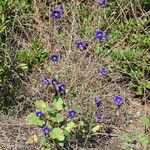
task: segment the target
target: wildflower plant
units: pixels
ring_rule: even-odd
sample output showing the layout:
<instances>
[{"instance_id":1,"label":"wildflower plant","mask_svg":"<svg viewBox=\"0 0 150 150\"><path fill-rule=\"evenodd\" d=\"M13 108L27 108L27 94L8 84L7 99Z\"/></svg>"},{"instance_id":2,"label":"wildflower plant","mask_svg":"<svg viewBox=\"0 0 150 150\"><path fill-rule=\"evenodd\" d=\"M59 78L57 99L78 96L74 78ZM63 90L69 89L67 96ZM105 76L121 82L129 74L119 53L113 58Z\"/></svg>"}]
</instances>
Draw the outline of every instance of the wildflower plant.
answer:
<instances>
[{"instance_id":1,"label":"wildflower plant","mask_svg":"<svg viewBox=\"0 0 150 150\"><path fill-rule=\"evenodd\" d=\"M64 146L69 138L74 134L76 134L82 138L86 134L90 132L97 132L100 128L99 122L100 124L102 120L102 113L95 113L95 119L91 121L84 120L86 119L81 117L80 118L79 112L80 114L80 109L75 107L75 108L70 107L69 103L67 101L63 100L66 90L66 84L62 83L59 83L57 77L53 77L51 80L51 84L49 84L50 79L46 78L43 79L47 81L43 83L47 85L47 86L51 86L56 88L58 94L53 96L51 102L49 101L37 100L35 103L35 112L30 113L27 117L28 122L33 125L37 126L39 129L37 134L40 142L43 148L47 150L60 148ZM95 97L95 105L99 108L101 108L103 104L101 99L99 97Z\"/></svg>"},{"instance_id":2,"label":"wildflower plant","mask_svg":"<svg viewBox=\"0 0 150 150\"><path fill-rule=\"evenodd\" d=\"M53 99L52 106L53 106L52 109L48 103L41 100L36 101L35 103L36 109L36 113L30 113L27 118L28 118L29 123L38 126L40 129L38 134L39 138L39 139L44 149L54 149L58 146L63 144L65 139L65 132L67 132L67 130L65 130L65 128L69 122L68 123L67 116L63 115L63 113L65 113L66 106L64 102L62 101L61 97L56 97ZM40 117L38 117L42 114L39 115L39 111L45 112L42 118Z\"/></svg>"},{"instance_id":3,"label":"wildflower plant","mask_svg":"<svg viewBox=\"0 0 150 150\"><path fill-rule=\"evenodd\" d=\"M78 108L71 108L67 102L63 101L63 97L62 95L58 95L53 97L51 103L49 101L37 100L35 103L35 108L36 106L35 112L30 113L27 117L28 122L33 125L34 125L40 128L37 134L40 142L43 148L44 149L49 150L47 149L52 149L52 150L57 148L64 147L64 146L66 142L73 134L77 134L81 136L81 137L89 132L95 132L99 130L100 128L99 124L102 119L102 114L100 113L95 114L95 120L88 122L84 118L80 118L80 109ZM66 85L57 81L56 78L52 78L53 84L48 86L55 86L56 88L60 94L64 94L64 93L66 89ZM95 97L95 101L98 108L102 107L102 100L101 100L97 97Z\"/></svg>"},{"instance_id":4,"label":"wildflower plant","mask_svg":"<svg viewBox=\"0 0 150 150\"><path fill-rule=\"evenodd\" d=\"M95 132L99 131L101 126L105 126L105 122L111 122L111 120L105 120L105 117L110 119L110 115L113 119L113 114L109 115L105 112L105 105L107 101L100 99L98 96L94 97L94 102L92 96L92 104L88 105L92 111L91 112L91 121L88 117L86 118L84 113L87 113L82 111L80 107L79 111L72 102L68 102L67 95L67 84L58 81L58 78L54 77L53 72L50 80L47 76L42 80L43 84L51 87L55 90L53 95L45 100L38 100L34 103L36 107L35 112L29 114L27 118L29 123L35 125L39 127L39 131L38 136L43 149L49 150L52 149L60 149L65 146L69 138L75 134L81 137L89 136L91 132ZM95 38L100 45L101 50L98 53L103 51L101 46L109 41L109 36L108 29L102 26L97 26L98 29L91 29L87 27L87 31L93 34L89 34L91 40L90 43L91 52L94 45L95 45L92 39ZM51 17L55 20L60 20L64 12L63 4L59 4L57 9L53 9L51 13ZM73 43L76 48L82 51L81 53L89 48L89 43L82 40L80 40L76 43L72 41L70 49ZM63 60L63 56L65 56L65 51L61 50L60 56L55 53L50 56L49 58L53 65L57 64L56 62ZM113 102L112 107L116 104L119 109L124 103L123 97L119 95L110 100ZM85 19L81 15L81 19L79 19L81 22L81 27L84 32L84 27L88 24L93 20L94 16L91 16ZM100 72L100 76L107 78L107 67L97 68L97 72ZM59 39L65 39L66 41L63 43L67 43L66 40L67 34L61 31L61 28L57 31L60 35ZM97 0L96 2L102 6L106 6L109 2L106 0ZM81 8L77 8L81 11L79 14L84 12L86 5L80 4ZM87 67L86 62L88 63L87 54L84 62L83 69ZM93 62L98 59L92 56L91 56ZM80 100L81 97L77 95L79 94L74 93L76 99L76 94ZM48 70L49 74L51 74L51 69ZM68 11L68 15L73 12ZM84 96L84 91L80 94ZM117 113L121 113L120 112L117 108ZM76 42L76 39L71 40ZM75 78L78 78L78 73ZM76 84L77 88L78 90L78 84ZM91 32L95 30L95 33ZM89 56L93 54L88 54ZM101 90L103 87L101 85ZM94 107L92 108L93 103ZM83 14L87 15L86 13ZM80 31L80 29L77 30ZM71 57L66 57L69 58ZM82 62L81 65L82 67ZM84 115L79 115L82 114ZM103 58L102 59L103 62Z\"/></svg>"}]
</instances>

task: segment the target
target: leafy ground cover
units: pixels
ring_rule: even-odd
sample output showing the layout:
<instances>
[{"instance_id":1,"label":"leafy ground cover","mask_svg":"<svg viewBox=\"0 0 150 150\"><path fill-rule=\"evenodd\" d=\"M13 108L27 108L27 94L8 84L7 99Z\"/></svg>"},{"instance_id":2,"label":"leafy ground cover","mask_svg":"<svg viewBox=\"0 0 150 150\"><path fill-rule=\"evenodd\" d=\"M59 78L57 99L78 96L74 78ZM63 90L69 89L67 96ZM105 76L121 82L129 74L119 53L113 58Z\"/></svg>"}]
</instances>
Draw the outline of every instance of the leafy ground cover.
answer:
<instances>
[{"instance_id":1,"label":"leafy ground cover","mask_svg":"<svg viewBox=\"0 0 150 150\"><path fill-rule=\"evenodd\" d=\"M4 0L0 2L0 13L1 15L0 26L0 99L1 121L0 126L2 133L0 133L0 141L1 149L29 149L33 150L38 149L46 150L55 149L88 149L119 150L123 149L132 150L148 150L150 141L149 137L150 133L150 111L149 107L150 103L150 30L150 5L149 1L139 0L132 1L118 0L98 0L54 1L40 0L36 1L24 0L20 1L16 0Z\"/></svg>"}]
</instances>

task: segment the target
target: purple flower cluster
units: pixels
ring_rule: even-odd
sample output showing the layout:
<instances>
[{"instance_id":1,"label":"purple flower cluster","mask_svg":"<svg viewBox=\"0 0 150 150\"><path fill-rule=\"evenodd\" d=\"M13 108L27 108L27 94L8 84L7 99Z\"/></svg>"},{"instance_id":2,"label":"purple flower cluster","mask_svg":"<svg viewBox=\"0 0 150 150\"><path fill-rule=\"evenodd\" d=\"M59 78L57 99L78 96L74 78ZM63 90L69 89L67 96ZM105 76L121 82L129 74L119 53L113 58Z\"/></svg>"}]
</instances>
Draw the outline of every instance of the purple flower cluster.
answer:
<instances>
[{"instance_id":1,"label":"purple flower cluster","mask_svg":"<svg viewBox=\"0 0 150 150\"><path fill-rule=\"evenodd\" d=\"M64 93L66 89L66 85L63 83L59 83L57 79L54 77L53 77L51 81L52 86L54 87L58 86L58 89L59 93ZM42 81L43 84L48 85L50 83L47 77L44 77L44 79Z\"/></svg>"},{"instance_id":2,"label":"purple flower cluster","mask_svg":"<svg viewBox=\"0 0 150 150\"><path fill-rule=\"evenodd\" d=\"M115 99L113 100L115 104L119 107L123 104L123 97L121 96L117 96L113 98ZM95 97L95 101L98 108L101 108L103 104L102 100L98 97ZM101 121L102 119L102 114L100 113L96 115L96 119L97 121Z\"/></svg>"}]
</instances>

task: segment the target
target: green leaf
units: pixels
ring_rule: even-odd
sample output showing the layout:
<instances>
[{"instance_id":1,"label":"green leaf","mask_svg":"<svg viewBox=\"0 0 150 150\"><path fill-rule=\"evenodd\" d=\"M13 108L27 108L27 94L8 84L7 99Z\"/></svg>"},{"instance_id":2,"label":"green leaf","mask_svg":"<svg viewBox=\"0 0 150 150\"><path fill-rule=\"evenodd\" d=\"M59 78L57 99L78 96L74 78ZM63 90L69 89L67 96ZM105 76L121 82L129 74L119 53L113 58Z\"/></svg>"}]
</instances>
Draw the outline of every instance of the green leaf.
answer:
<instances>
[{"instance_id":1,"label":"green leaf","mask_svg":"<svg viewBox=\"0 0 150 150\"><path fill-rule=\"evenodd\" d=\"M128 134L124 134L121 136L121 140L126 142L130 142L130 144L133 140L131 137L130 138Z\"/></svg>"},{"instance_id":2,"label":"green leaf","mask_svg":"<svg viewBox=\"0 0 150 150\"><path fill-rule=\"evenodd\" d=\"M47 70L50 74L51 71L51 67L48 67Z\"/></svg>"},{"instance_id":3,"label":"green leaf","mask_svg":"<svg viewBox=\"0 0 150 150\"><path fill-rule=\"evenodd\" d=\"M74 122L71 122L67 124L67 127L65 127L65 130L69 131L67 132L71 132L71 130L76 126Z\"/></svg>"},{"instance_id":4,"label":"green leaf","mask_svg":"<svg viewBox=\"0 0 150 150\"><path fill-rule=\"evenodd\" d=\"M49 108L49 106L46 106L45 111L48 113L53 113L52 109Z\"/></svg>"},{"instance_id":5,"label":"green leaf","mask_svg":"<svg viewBox=\"0 0 150 150\"><path fill-rule=\"evenodd\" d=\"M99 44L98 46L97 44L96 49L96 54L100 54L102 51L102 49Z\"/></svg>"},{"instance_id":6,"label":"green leaf","mask_svg":"<svg viewBox=\"0 0 150 150\"><path fill-rule=\"evenodd\" d=\"M87 33L89 34L93 32L93 29L90 27L89 26L86 30Z\"/></svg>"},{"instance_id":7,"label":"green leaf","mask_svg":"<svg viewBox=\"0 0 150 150\"><path fill-rule=\"evenodd\" d=\"M84 121L81 121L80 120L79 125L83 127L84 125Z\"/></svg>"},{"instance_id":8,"label":"green leaf","mask_svg":"<svg viewBox=\"0 0 150 150\"><path fill-rule=\"evenodd\" d=\"M144 138L142 137L146 136L144 132L142 132L138 134L137 137L139 139Z\"/></svg>"},{"instance_id":9,"label":"green leaf","mask_svg":"<svg viewBox=\"0 0 150 150\"><path fill-rule=\"evenodd\" d=\"M45 121L40 119L40 118L37 117L35 113L30 113L27 117L27 119L30 124L42 126L45 124Z\"/></svg>"},{"instance_id":10,"label":"green leaf","mask_svg":"<svg viewBox=\"0 0 150 150\"><path fill-rule=\"evenodd\" d=\"M144 91L144 89L142 85L140 85L139 87L138 85L137 92L141 95L142 95Z\"/></svg>"},{"instance_id":11,"label":"green leaf","mask_svg":"<svg viewBox=\"0 0 150 150\"><path fill-rule=\"evenodd\" d=\"M29 70L28 69L28 65L24 63L21 63L21 65L20 63L18 67L25 71Z\"/></svg>"},{"instance_id":12,"label":"green leaf","mask_svg":"<svg viewBox=\"0 0 150 150\"><path fill-rule=\"evenodd\" d=\"M70 138L71 135L68 131L64 130L64 134L65 138Z\"/></svg>"},{"instance_id":13,"label":"green leaf","mask_svg":"<svg viewBox=\"0 0 150 150\"><path fill-rule=\"evenodd\" d=\"M50 120L52 120L54 122L60 123L61 122L65 119L64 118L61 114L57 113L54 113L56 114L52 114L52 118L50 115Z\"/></svg>"},{"instance_id":14,"label":"green leaf","mask_svg":"<svg viewBox=\"0 0 150 150\"><path fill-rule=\"evenodd\" d=\"M144 149L145 150L147 149L149 141L149 138L147 136L143 137L141 140L140 138L140 142L142 146Z\"/></svg>"},{"instance_id":15,"label":"green leaf","mask_svg":"<svg viewBox=\"0 0 150 150\"><path fill-rule=\"evenodd\" d=\"M59 76L57 75L55 75L56 80L59 81Z\"/></svg>"},{"instance_id":16,"label":"green leaf","mask_svg":"<svg viewBox=\"0 0 150 150\"><path fill-rule=\"evenodd\" d=\"M150 81L146 81L148 82L145 82L144 86L146 87L144 88L150 89Z\"/></svg>"},{"instance_id":17,"label":"green leaf","mask_svg":"<svg viewBox=\"0 0 150 150\"><path fill-rule=\"evenodd\" d=\"M45 149L43 150L51 150L51 146L48 141L44 138L43 137L40 141L40 144L45 147L48 149L43 148Z\"/></svg>"},{"instance_id":18,"label":"green leaf","mask_svg":"<svg viewBox=\"0 0 150 150\"><path fill-rule=\"evenodd\" d=\"M79 106L78 106L74 108L77 112L80 112L81 111L81 107Z\"/></svg>"},{"instance_id":19,"label":"green leaf","mask_svg":"<svg viewBox=\"0 0 150 150\"><path fill-rule=\"evenodd\" d=\"M64 143L60 142L62 143L59 143L60 148L61 147L64 147Z\"/></svg>"},{"instance_id":20,"label":"green leaf","mask_svg":"<svg viewBox=\"0 0 150 150\"><path fill-rule=\"evenodd\" d=\"M53 104L54 107L58 110L62 110L63 108L63 102L61 98L59 97L58 99L54 99Z\"/></svg>"},{"instance_id":21,"label":"green leaf","mask_svg":"<svg viewBox=\"0 0 150 150\"><path fill-rule=\"evenodd\" d=\"M92 129L93 132L97 132L100 128L100 125L99 124L97 125L93 128Z\"/></svg>"},{"instance_id":22,"label":"green leaf","mask_svg":"<svg viewBox=\"0 0 150 150\"><path fill-rule=\"evenodd\" d=\"M44 109L48 106L47 105L44 101L40 100L39 100L35 102L35 105L37 109Z\"/></svg>"},{"instance_id":23,"label":"green leaf","mask_svg":"<svg viewBox=\"0 0 150 150\"><path fill-rule=\"evenodd\" d=\"M144 116L140 118L140 120L144 126L149 127L150 123L150 120L145 116Z\"/></svg>"},{"instance_id":24,"label":"green leaf","mask_svg":"<svg viewBox=\"0 0 150 150\"><path fill-rule=\"evenodd\" d=\"M64 141L65 137L64 136L63 130L59 128L54 128L50 133L50 135L52 139L56 139L60 141Z\"/></svg>"}]
</instances>

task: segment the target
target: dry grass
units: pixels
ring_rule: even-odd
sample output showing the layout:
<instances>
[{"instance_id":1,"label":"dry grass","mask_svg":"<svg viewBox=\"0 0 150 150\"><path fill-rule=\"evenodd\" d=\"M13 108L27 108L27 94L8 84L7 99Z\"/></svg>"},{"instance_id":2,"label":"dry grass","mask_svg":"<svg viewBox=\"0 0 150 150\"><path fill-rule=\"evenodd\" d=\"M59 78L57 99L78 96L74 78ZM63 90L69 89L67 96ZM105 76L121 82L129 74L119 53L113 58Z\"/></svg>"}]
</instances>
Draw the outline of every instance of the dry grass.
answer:
<instances>
[{"instance_id":1,"label":"dry grass","mask_svg":"<svg viewBox=\"0 0 150 150\"><path fill-rule=\"evenodd\" d=\"M77 149L86 150L90 149L97 150L121 150L121 142L118 137L124 132L128 132L137 127L132 123L137 121L135 115L139 111L139 107L134 105L136 99L134 97L128 86L121 81L122 76L117 69L113 69L111 66L113 62L110 57L99 57L95 52L95 50L97 43L91 36L84 34L83 29L81 26L83 17L77 11L81 1L77 0L78 1L70 1L67 5L65 13L61 21L55 22L48 16L51 10L44 11L47 7L46 2L38 1L33 1L33 6L37 13L27 16L23 16L18 19L16 13L16 21L21 31L16 32L12 30L11 33L15 41L24 49L28 49L31 45L31 39L34 37L41 39L45 49L49 53L56 53L63 52L63 57L57 64L53 65L47 60L42 68L35 66L32 73L28 75L28 81L18 87L16 94L17 106L16 105L11 108L6 115L1 115L0 120L0 131L2 131L0 134L0 149L5 150L36 150L40 149L39 143L31 144L26 144L26 138L30 135L35 134L36 129L28 125L25 118L28 113L34 110L34 101L38 99L51 100L52 96L45 86L44 88L41 81L44 76L53 77L53 75L58 74L62 82L66 83L68 92L64 98L71 108L78 106L82 107L82 111L79 118L84 118L88 120L92 120L95 119L95 111L97 111L93 97L98 95L104 102L104 105L101 111L104 115L103 119L101 132L96 135L89 134L86 138L88 139L84 146L76 139L74 137L68 142L69 147L65 150ZM125 2L125 4L117 0L117 6L113 10L110 15L112 15L112 23L104 30L106 30L112 27L116 20L125 21L132 17L137 19L146 16L149 12L144 11L138 1L137 5L131 2ZM90 12L90 16L94 16L93 20L86 25L91 27L94 30L99 28L98 20L102 21L102 14L99 15L98 5L92 1L85 1ZM82 38L90 44L89 51L82 52L76 48L76 42ZM118 111L116 107L113 103L113 98L117 95L122 95L125 102L124 106ZM108 76L101 80L99 73L95 72L97 67L101 68L105 66L108 68ZM126 40L126 36L116 42L108 51L112 52L121 45ZM65 32L65 36L59 42L57 41L59 33L57 31ZM149 113L147 104L140 112L140 115ZM47 66L51 66L52 70L52 74L47 73ZM23 24L24 20L30 22L28 28ZM112 130L110 134L106 132L108 128ZM34 25L31 21L36 22ZM72 97L74 93L76 96ZM104 52L105 55L108 52ZM144 107L140 105L140 108Z\"/></svg>"}]
</instances>

